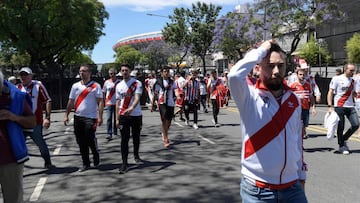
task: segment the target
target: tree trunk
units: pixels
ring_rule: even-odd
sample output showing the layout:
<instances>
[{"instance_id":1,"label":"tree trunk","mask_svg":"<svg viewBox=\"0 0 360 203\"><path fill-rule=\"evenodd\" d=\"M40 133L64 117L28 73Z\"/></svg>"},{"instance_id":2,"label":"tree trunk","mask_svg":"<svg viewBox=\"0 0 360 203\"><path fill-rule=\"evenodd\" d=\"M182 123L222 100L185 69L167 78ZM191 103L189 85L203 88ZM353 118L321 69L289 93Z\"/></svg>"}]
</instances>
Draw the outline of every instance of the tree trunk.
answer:
<instances>
[{"instance_id":1,"label":"tree trunk","mask_svg":"<svg viewBox=\"0 0 360 203\"><path fill-rule=\"evenodd\" d=\"M201 56L201 57L203 64L203 75L207 75L206 74L207 69L206 71L206 65L205 56Z\"/></svg>"}]
</instances>

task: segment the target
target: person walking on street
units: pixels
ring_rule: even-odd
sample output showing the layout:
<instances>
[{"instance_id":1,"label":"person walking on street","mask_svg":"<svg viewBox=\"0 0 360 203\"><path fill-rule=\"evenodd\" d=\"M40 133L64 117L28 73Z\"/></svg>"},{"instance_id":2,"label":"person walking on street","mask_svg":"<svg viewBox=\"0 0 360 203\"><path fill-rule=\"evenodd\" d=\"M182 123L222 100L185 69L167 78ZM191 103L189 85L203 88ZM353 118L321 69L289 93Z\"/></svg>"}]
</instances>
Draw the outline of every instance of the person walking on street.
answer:
<instances>
[{"instance_id":1,"label":"person walking on street","mask_svg":"<svg viewBox=\"0 0 360 203\"><path fill-rule=\"evenodd\" d=\"M68 125L67 124L69 120L69 115L73 107L74 109L74 130L76 141L79 146L83 165L79 170L79 172L87 171L90 167L89 150L90 147L93 155L93 163L96 168L100 163L100 158L97 145L97 139L95 134L97 126L102 124L103 108L103 95L101 87L97 82L91 80L91 71L88 65L80 65L79 73L81 80L73 84L70 92L69 99L67 104L66 111L64 118L64 125Z\"/></svg>"},{"instance_id":2,"label":"person walking on street","mask_svg":"<svg viewBox=\"0 0 360 203\"><path fill-rule=\"evenodd\" d=\"M198 118L198 108L200 96L200 83L197 79L197 71L193 69L192 71L191 69L191 77L187 80L185 82L183 86L184 92L184 111L186 119L185 123L187 124L185 125L189 125L189 114L192 109L194 115L193 126L195 130L199 128L197 124Z\"/></svg>"},{"instance_id":3,"label":"person walking on street","mask_svg":"<svg viewBox=\"0 0 360 203\"><path fill-rule=\"evenodd\" d=\"M286 61L285 54L279 46L271 40L262 43L259 48L252 50L246 54L244 58L236 63L228 75L230 88L234 100L239 111L242 130L242 139L241 170L242 176L240 194L244 203L255 202L277 202L306 203L307 199L305 194L304 187L306 176L306 165L303 160L302 128L299 124L301 121L301 105L297 97L286 84L285 78L286 67L285 65ZM254 86L246 84L246 76L258 62L259 78Z\"/></svg>"},{"instance_id":4,"label":"person walking on street","mask_svg":"<svg viewBox=\"0 0 360 203\"><path fill-rule=\"evenodd\" d=\"M312 88L310 81L306 80L305 79L305 71L302 69L297 69L296 72L298 77L297 81L292 83L290 87L293 90L300 100L302 109L301 117L303 125L303 138L307 140L308 136L306 132L306 127L308 127L309 121L310 111L310 107L312 107L312 115L316 115L316 110L315 99L313 95Z\"/></svg>"},{"instance_id":5,"label":"person walking on street","mask_svg":"<svg viewBox=\"0 0 360 203\"><path fill-rule=\"evenodd\" d=\"M185 123L185 119L183 118L184 106L184 92L183 87L186 80L185 78L186 74L185 71L181 71L177 78L175 80L176 86L177 84L177 89L175 90L176 98L176 102L175 106L178 107L178 108L174 114L174 118L178 113L180 116L179 121L184 121Z\"/></svg>"},{"instance_id":6,"label":"person walking on street","mask_svg":"<svg viewBox=\"0 0 360 203\"><path fill-rule=\"evenodd\" d=\"M337 131L337 135L339 148L339 152L345 155L351 154L347 142L352 135L359 127L359 121L356 110L354 106L355 86L355 82L352 77L355 71L355 64L346 64L344 67L344 73L338 76L334 76L331 81L329 86L329 90L327 95L328 111L330 113L334 111L338 114L340 120L339 121ZM345 115L350 122L351 126L343 135L345 124Z\"/></svg>"},{"instance_id":7,"label":"person walking on street","mask_svg":"<svg viewBox=\"0 0 360 203\"><path fill-rule=\"evenodd\" d=\"M32 109L36 117L36 121L37 125L32 129L24 129L25 135L30 137L38 147L40 151L41 156L44 160L44 167L47 169L51 169L55 167L52 163L48 147L46 142L43 136L43 127L47 129L50 127L51 109L51 99L45 87L41 82L37 80L33 80L33 74L32 70L28 67L22 67L19 72L21 83L17 86L22 92L26 92L32 99ZM45 118L43 118L43 107L45 103Z\"/></svg>"},{"instance_id":8,"label":"person walking on street","mask_svg":"<svg viewBox=\"0 0 360 203\"><path fill-rule=\"evenodd\" d=\"M218 116L220 108L223 104L225 100L226 88L225 88L221 79L217 77L217 73L214 69L211 73L211 77L209 79L207 85L208 90L209 88L210 97L212 105L213 115L212 123L216 126L214 127L220 127L220 125L218 122Z\"/></svg>"},{"instance_id":9,"label":"person walking on street","mask_svg":"<svg viewBox=\"0 0 360 203\"><path fill-rule=\"evenodd\" d=\"M134 78L130 77L131 67L127 64L121 65L121 70L123 77L123 81L119 83L116 89L116 111L119 114L116 121L116 126L120 129L121 137L121 145L122 165L119 171L122 174L126 173L128 169L128 157L129 149L130 129L132 133L134 158L136 164L142 163L139 155L140 139L140 134L142 127L142 113L140 105L140 98L142 94L142 83Z\"/></svg>"},{"instance_id":10,"label":"person walking on street","mask_svg":"<svg viewBox=\"0 0 360 203\"><path fill-rule=\"evenodd\" d=\"M116 77L116 73L114 68L110 68L109 70L109 74L110 78L106 80L103 86L103 90L105 102L105 106L104 110L106 111L107 133L106 139L110 140L114 137L112 137L113 133L116 137L117 135L116 120L116 116L117 114L115 110L115 106L116 102L115 93L116 86L118 85L121 80Z\"/></svg>"},{"instance_id":11,"label":"person walking on street","mask_svg":"<svg viewBox=\"0 0 360 203\"><path fill-rule=\"evenodd\" d=\"M0 69L0 183L3 201L5 203L23 203L23 176L24 162L29 159L27 149L23 132L23 128L34 128L36 125L36 118L32 111L31 100L30 96L20 91L12 84L4 80L4 76Z\"/></svg>"},{"instance_id":12,"label":"person walking on street","mask_svg":"<svg viewBox=\"0 0 360 203\"><path fill-rule=\"evenodd\" d=\"M204 113L208 113L207 106L206 107L207 94L208 96L207 89L207 85L203 75L202 75L199 77L200 81L199 85L200 91L200 98L201 104L203 107L203 111ZM200 108L199 109L200 111Z\"/></svg>"},{"instance_id":13,"label":"person walking on street","mask_svg":"<svg viewBox=\"0 0 360 203\"><path fill-rule=\"evenodd\" d=\"M162 135L162 139L166 148L170 147L170 141L168 137L168 132L171 125L171 122L174 115L174 108L175 104L174 99L175 94L174 92L177 88L177 86L173 79L170 78L170 67L166 66L161 69L161 78L158 79L154 86L154 98L152 102L151 111L151 113L154 109L155 100L159 101L158 102L161 121L162 122L161 127Z\"/></svg>"}]
</instances>

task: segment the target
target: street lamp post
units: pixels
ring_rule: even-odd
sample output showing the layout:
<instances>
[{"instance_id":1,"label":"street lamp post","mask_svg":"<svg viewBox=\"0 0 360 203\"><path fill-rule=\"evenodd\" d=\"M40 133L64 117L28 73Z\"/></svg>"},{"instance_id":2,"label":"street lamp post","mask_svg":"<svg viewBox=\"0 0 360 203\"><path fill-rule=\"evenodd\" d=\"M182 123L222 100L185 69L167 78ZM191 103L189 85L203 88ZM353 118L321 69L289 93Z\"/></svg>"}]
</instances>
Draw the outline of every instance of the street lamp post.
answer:
<instances>
[{"instance_id":1,"label":"street lamp post","mask_svg":"<svg viewBox=\"0 0 360 203\"><path fill-rule=\"evenodd\" d=\"M165 18L169 18L169 16L162 15L149 13L146 13L146 15L151 16L161 17Z\"/></svg>"}]
</instances>

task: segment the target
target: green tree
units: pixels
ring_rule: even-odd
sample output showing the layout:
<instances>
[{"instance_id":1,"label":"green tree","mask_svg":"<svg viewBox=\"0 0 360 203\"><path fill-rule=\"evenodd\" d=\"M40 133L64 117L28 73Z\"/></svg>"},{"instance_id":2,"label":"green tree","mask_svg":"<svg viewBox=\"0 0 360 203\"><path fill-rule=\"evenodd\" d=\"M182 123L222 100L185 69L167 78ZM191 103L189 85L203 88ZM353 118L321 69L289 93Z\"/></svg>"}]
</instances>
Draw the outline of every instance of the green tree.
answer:
<instances>
[{"instance_id":1,"label":"green tree","mask_svg":"<svg viewBox=\"0 0 360 203\"><path fill-rule=\"evenodd\" d=\"M192 9L187 9L188 16L188 20L190 25L191 31L191 45L192 43L191 53L198 56L202 59L203 67L203 73L206 74L206 63L205 59L206 55L212 52L211 47L214 38L214 34L215 24L217 18L222 7L220 6L216 6L212 4L208 4L197 2L196 4L192 4Z\"/></svg>"},{"instance_id":2,"label":"green tree","mask_svg":"<svg viewBox=\"0 0 360 203\"><path fill-rule=\"evenodd\" d=\"M95 0L74 0L70 1L56 0L40 0L32 1L30 0L20 1L4 0L0 5L0 41L5 45L9 47L14 47L17 51L21 53L25 52L30 55L30 67L36 67L41 63L50 64L60 62L69 55L85 50L92 50L99 39L104 34L101 30L105 27L104 20L109 17L102 2Z\"/></svg>"},{"instance_id":3,"label":"green tree","mask_svg":"<svg viewBox=\"0 0 360 203\"><path fill-rule=\"evenodd\" d=\"M179 68L181 63L183 62L185 57L188 55L191 45L191 33L190 28L189 30L190 25L187 21L188 17L187 16L187 12L185 8L175 8L172 16L169 16L171 23L167 23L165 27L163 28L162 33L166 42L170 43L182 51L176 52L172 58L172 62L175 62L177 70L177 72L179 72Z\"/></svg>"},{"instance_id":4,"label":"green tree","mask_svg":"<svg viewBox=\"0 0 360 203\"><path fill-rule=\"evenodd\" d=\"M304 59L311 65L319 64L320 62L324 63L328 63L330 59L330 55L328 50L325 44L320 43L316 43L314 37L311 37L309 41L306 44L300 45L299 52L299 56ZM319 55L321 61L317 61L319 60Z\"/></svg>"},{"instance_id":5,"label":"green tree","mask_svg":"<svg viewBox=\"0 0 360 203\"><path fill-rule=\"evenodd\" d=\"M360 35L359 33L355 33L348 41L347 39L346 45L346 49L347 53L348 61L352 63L360 63Z\"/></svg>"},{"instance_id":6,"label":"green tree","mask_svg":"<svg viewBox=\"0 0 360 203\"><path fill-rule=\"evenodd\" d=\"M122 46L118 48L117 48L115 56L115 63L124 64L126 64L125 63L130 65L134 68L136 64L138 64L141 57L141 52L130 46L126 45L127 46Z\"/></svg>"}]
</instances>

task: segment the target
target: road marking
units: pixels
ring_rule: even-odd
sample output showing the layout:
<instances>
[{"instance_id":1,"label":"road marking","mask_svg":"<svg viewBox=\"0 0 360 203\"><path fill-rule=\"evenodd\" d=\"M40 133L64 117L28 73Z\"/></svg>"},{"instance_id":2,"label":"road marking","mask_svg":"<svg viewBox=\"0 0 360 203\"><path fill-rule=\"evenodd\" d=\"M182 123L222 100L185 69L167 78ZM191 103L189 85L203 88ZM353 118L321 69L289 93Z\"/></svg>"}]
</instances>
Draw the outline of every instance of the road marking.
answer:
<instances>
[{"instance_id":1,"label":"road marking","mask_svg":"<svg viewBox=\"0 0 360 203\"><path fill-rule=\"evenodd\" d=\"M197 133L198 137L211 144L216 144L216 143L207 138L206 138L199 134L198 135ZM181 123L175 122L173 123L177 125L180 127L184 127L186 126L179 124Z\"/></svg>"},{"instance_id":2,"label":"road marking","mask_svg":"<svg viewBox=\"0 0 360 203\"><path fill-rule=\"evenodd\" d=\"M319 126L308 126L307 129L311 131L320 133L327 134L327 129L324 128ZM349 139L353 141L360 142L360 138L357 134L353 134Z\"/></svg>"},{"instance_id":3,"label":"road marking","mask_svg":"<svg viewBox=\"0 0 360 203\"><path fill-rule=\"evenodd\" d=\"M174 124L178 125L180 127L184 127L184 126L177 122L174 122Z\"/></svg>"},{"instance_id":4,"label":"road marking","mask_svg":"<svg viewBox=\"0 0 360 203\"><path fill-rule=\"evenodd\" d=\"M62 145L57 145L53 153L53 155L59 155Z\"/></svg>"},{"instance_id":5,"label":"road marking","mask_svg":"<svg viewBox=\"0 0 360 203\"><path fill-rule=\"evenodd\" d=\"M212 141L207 138L203 137L202 135L198 134L198 137L211 144L216 144L216 143Z\"/></svg>"},{"instance_id":6,"label":"road marking","mask_svg":"<svg viewBox=\"0 0 360 203\"><path fill-rule=\"evenodd\" d=\"M71 129L72 128L68 127L65 129L65 133L63 134L69 134Z\"/></svg>"},{"instance_id":7,"label":"road marking","mask_svg":"<svg viewBox=\"0 0 360 203\"><path fill-rule=\"evenodd\" d=\"M42 177L44 178L40 178L35 188L33 193L32 194L30 198L30 202L34 202L38 200L42 191L43 188L47 180L47 177Z\"/></svg>"}]
</instances>

